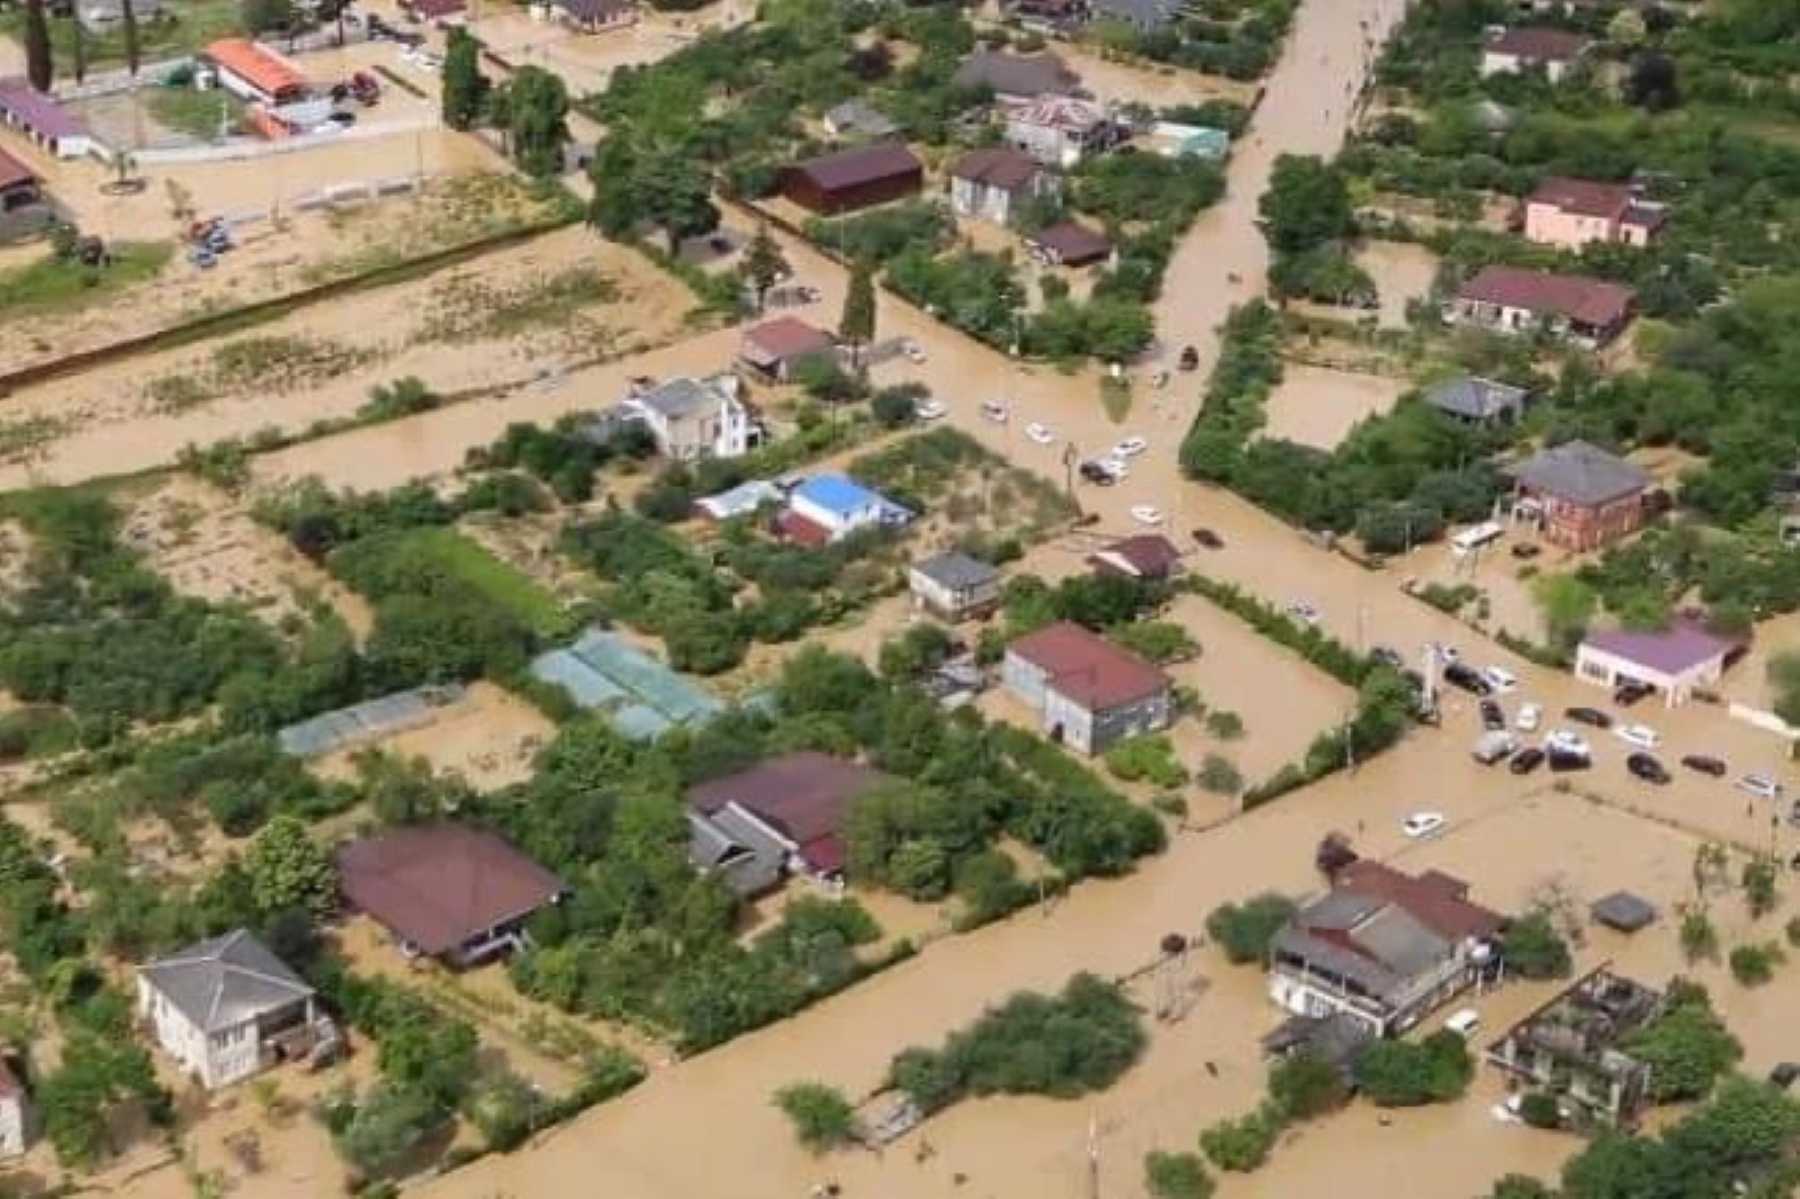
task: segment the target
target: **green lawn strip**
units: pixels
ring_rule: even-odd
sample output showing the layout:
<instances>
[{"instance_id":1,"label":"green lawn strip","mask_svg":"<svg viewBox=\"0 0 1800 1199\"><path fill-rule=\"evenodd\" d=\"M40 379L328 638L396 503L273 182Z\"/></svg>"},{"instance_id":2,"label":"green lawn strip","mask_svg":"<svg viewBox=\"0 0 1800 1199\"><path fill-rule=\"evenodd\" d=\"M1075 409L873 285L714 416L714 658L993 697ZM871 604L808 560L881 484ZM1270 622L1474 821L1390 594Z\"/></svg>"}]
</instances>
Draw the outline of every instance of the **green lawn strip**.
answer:
<instances>
[{"instance_id":1,"label":"green lawn strip","mask_svg":"<svg viewBox=\"0 0 1800 1199\"><path fill-rule=\"evenodd\" d=\"M174 243L121 241L108 245L113 261L106 267L88 267L75 260L59 259L47 251L43 259L26 266L0 272L0 313L7 317L46 313L72 312L156 276L174 255Z\"/></svg>"},{"instance_id":2,"label":"green lawn strip","mask_svg":"<svg viewBox=\"0 0 1800 1199\"><path fill-rule=\"evenodd\" d=\"M567 631L569 624L568 614L556 599L526 575L495 557L482 547L451 528L426 526L406 535L446 571L482 593L489 600L544 637L553 638Z\"/></svg>"}]
</instances>

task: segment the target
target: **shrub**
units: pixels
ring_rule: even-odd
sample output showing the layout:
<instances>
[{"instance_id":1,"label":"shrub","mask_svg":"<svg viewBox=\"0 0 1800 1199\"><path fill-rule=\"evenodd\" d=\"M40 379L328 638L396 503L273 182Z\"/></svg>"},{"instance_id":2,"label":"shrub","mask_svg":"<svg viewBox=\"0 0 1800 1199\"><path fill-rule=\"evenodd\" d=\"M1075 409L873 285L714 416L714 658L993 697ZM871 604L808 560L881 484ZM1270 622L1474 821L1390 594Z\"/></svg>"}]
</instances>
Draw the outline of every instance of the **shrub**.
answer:
<instances>
[{"instance_id":1,"label":"shrub","mask_svg":"<svg viewBox=\"0 0 1800 1199\"><path fill-rule=\"evenodd\" d=\"M1358 1061L1355 1071L1358 1084L1373 1102L1382 1107L1415 1106L1459 1099L1474 1075L1474 1064L1464 1039L1453 1031L1441 1030L1418 1043L1403 1041L1380 1041L1371 1046Z\"/></svg>"},{"instance_id":2,"label":"shrub","mask_svg":"<svg viewBox=\"0 0 1800 1199\"><path fill-rule=\"evenodd\" d=\"M1277 1115L1265 1107L1237 1119L1223 1119L1200 1132L1199 1143L1208 1160L1218 1169L1235 1172L1250 1172L1261 1166L1266 1160L1280 1131L1281 1123Z\"/></svg>"},{"instance_id":3,"label":"shrub","mask_svg":"<svg viewBox=\"0 0 1800 1199\"><path fill-rule=\"evenodd\" d=\"M1283 1058L1270 1068L1267 1085L1272 1110L1278 1111L1286 1121L1313 1119L1339 1107L1348 1098L1344 1080L1335 1066L1312 1052L1303 1050Z\"/></svg>"},{"instance_id":4,"label":"shrub","mask_svg":"<svg viewBox=\"0 0 1800 1199\"><path fill-rule=\"evenodd\" d=\"M1561 1125L1560 1105L1554 1095L1542 1091L1530 1091L1521 1096L1519 1111L1521 1119L1532 1128L1555 1129Z\"/></svg>"},{"instance_id":5,"label":"shrub","mask_svg":"<svg viewBox=\"0 0 1800 1199\"><path fill-rule=\"evenodd\" d=\"M1127 782L1147 779L1157 787L1168 788L1179 787L1188 781L1188 772L1175 757L1172 745L1167 737L1158 734L1134 737L1118 743L1107 751L1104 759L1109 771L1117 777Z\"/></svg>"},{"instance_id":6,"label":"shrub","mask_svg":"<svg viewBox=\"0 0 1800 1199\"><path fill-rule=\"evenodd\" d=\"M1708 1093L1717 1079L1742 1057L1742 1047L1712 1009L1705 988L1677 977L1669 984L1662 1013L1625 1042L1624 1050L1652 1067L1651 1095L1659 1104L1696 1099Z\"/></svg>"},{"instance_id":7,"label":"shrub","mask_svg":"<svg viewBox=\"0 0 1800 1199\"><path fill-rule=\"evenodd\" d=\"M1573 966L1569 948L1556 929L1548 913L1536 910L1514 921L1502 938L1502 953L1508 965L1517 973L1529 979L1545 979L1567 977Z\"/></svg>"},{"instance_id":8,"label":"shrub","mask_svg":"<svg viewBox=\"0 0 1800 1199\"><path fill-rule=\"evenodd\" d=\"M1210 1199L1215 1189L1215 1184L1207 1173L1199 1156L1195 1154L1152 1151L1145 1156L1145 1188L1151 1199Z\"/></svg>"},{"instance_id":9,"label":"shrub","mask_svg":"<svg viewBox=\"0 0 1800 1199\"><path fill-rule=\"evenodd\" d=\"M838 1089L816 1082L789 1084L776 1092L774 1102L790 1119L801 1144L815 1154L850 1143L854 1139L856 1130L854 1108Z\"/></svg>"},{"instance_id":10,"label":"shrub","mask_svg":"<svg viewBox=\"0 0 1800 1199\"><path fill-rule=\"evenodd\" d=\"M1199 784L1204 790L1216 794L1229 796L1237 794L1243 790L1244 782L1242 775L1228 759L1216 754L1207 754L1203 760L1198 777Z\"/></svg>"},{"instance_id":11,"label":"shrub","mask_svg":"<svg viewBox=\"0 0 1800 1199\"><path fill-rule=\"evenodd\" d=\"M1728 960L1732 975L1740 984L1749 987L1762 985L1771 980L1776 967L1785 961L1785 954L1777 944L1769 943L1742 945L1732 949Z\"/></svg>"},{"instance_id":12,"label":"shrub","mask_svg":"<svg viewBox=\"0 0 1800 1199\"><path fill-rule=\"evenodd\" d=\"M1269 944L1297 910L1294 901L1277 893L1265 892L1240 904L1227 902L1216 907L1207 917L1205 926L1208 934L1221 948L1232 965L1264 961Z\"/></svg>"},{"instance_id":13,"label":"shrub","mask_svg":"<svg viewBox=\"0 0 1800 1199\"><path fill-rule=\"evenodd\" d=\"M1235 740L1243 736L1245 731L1243 721L1235 712L1216 708L1205 717L1205 725L1209 733L1217 739L1225 741Z\"/></svg>"}]
</instances>

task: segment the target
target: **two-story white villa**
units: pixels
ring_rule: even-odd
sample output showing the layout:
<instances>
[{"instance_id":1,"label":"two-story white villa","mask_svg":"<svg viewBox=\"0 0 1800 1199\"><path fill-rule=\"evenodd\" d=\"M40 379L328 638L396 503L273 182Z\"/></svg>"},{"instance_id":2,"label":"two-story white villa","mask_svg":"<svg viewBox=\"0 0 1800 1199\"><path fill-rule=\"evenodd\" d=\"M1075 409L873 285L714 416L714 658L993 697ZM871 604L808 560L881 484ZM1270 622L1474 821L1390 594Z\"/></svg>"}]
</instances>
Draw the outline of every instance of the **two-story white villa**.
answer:
<instances>
[{"instance_id":1,"label":"two-story white villa","mask_svg":"<svg viewBox=\"0 0 1800 1199\"><path fill-rule=\"evenodd\" d=\"M725 458L741 456L758 442L758 429L741 397L741 383L734 374L724 373L704 379L677 377L630 397L625 405L643 420L663 456L680 462L710 457Z\"/></svg>"}]
</instances>

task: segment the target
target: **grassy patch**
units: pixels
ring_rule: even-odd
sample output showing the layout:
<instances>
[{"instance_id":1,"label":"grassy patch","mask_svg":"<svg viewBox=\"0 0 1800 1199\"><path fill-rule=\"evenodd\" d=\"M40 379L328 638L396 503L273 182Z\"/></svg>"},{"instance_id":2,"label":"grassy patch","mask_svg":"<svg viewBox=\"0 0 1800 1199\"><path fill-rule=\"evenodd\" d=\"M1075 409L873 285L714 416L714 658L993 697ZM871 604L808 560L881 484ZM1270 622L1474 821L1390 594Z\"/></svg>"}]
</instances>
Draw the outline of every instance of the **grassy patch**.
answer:
<instances>
[{"instance_id":1,"label":"grassy patch","mask_svg":"<svg viewBox=\"0 0 1800 1199\"><path fill-rule=\"evenodd\" d=\"M470 587L481 593L487 600L542 636L553 638L568 630L569 616L553 596L528 577L449 527L423 527L405 535L415 550Z\"/></svg>"},{"instance_id":2,"label":"grassy patch","mask_svg":"<svg viewBox=\"0 0 1800 1199\"><path fill-rule=\"evenodd\" d=\"M243 103L222 89L199 91L189 87L156 87L148 92L147 108L151 117L159 124L172 131L207 140L214 139L238 129L244 109Z\"/></svg>"},{"instance_id":3,"label":"grassy patch","mask_svg":"<svg viewBox=\"0 0 1800 1199\"><path fill-rule=\"evenodd\" d=\"M0 461L10 462L30 457L38 450L61 437L67 429L67 422L54 417L39 415L9 419L0 419Z\"/></svg>"},{"instance_id":4,"label":"grassy patch","mask_svg":"<svg viewBox=\"0 0 1800 1199\"><path fill-rule=\"evenodd\" d=\"M59 259L50 254L35 263L0 273L0 313L12 316L76 310L157 275L173 254L172 242L116 242L109 247L114 259L108 267L87 267L76 261Z\"/></svg>"},{"instance_id":5,"label":"grassy patch","mask_svg":"<svg viewBox=\"0 0 1800 1199\"><path fill-rule=\"evenodd\" d=\"M169 0L159 18L139 20L139 39L142 63L148 64L193 53L219 38L244 35L239 0ZM89 72L125 63L123 32L116 29L100 36L83 31L83 43ZM50 20L52 49L58 76L73 75L75 23L67 19ZM23 47L24 5L0 10L0 32Z\"/></svg>"},{"instance_id":6,"label":"grassy patch","mask_svg":"<svg viewBox=\"0 0 1800 1199\"><path fill-rule=\"evenodd\" d=\"M1115 424L1122 424L1128 417L1132 401L1130 381L1126 379L1103 376L1100 381L1100 397L1103 408L1109 420Z\"/></svg>"},{"instance_id":7,"label":"grassy patch","mask_svg":"<svg viewBox=\"0 0 1800 1199\"><path fill-rule=\"evenodd\" d=\"M582 333L593 334L583 317L584 308L614 302L619 296L617 285L607 276L590 266L574 266L514 287L490 285L473 273L454 276L433 291L433 308L420 327L419 338L424 341L459 342L477 339L508 339L525 335Z\"/></svg>"}]
</instances>

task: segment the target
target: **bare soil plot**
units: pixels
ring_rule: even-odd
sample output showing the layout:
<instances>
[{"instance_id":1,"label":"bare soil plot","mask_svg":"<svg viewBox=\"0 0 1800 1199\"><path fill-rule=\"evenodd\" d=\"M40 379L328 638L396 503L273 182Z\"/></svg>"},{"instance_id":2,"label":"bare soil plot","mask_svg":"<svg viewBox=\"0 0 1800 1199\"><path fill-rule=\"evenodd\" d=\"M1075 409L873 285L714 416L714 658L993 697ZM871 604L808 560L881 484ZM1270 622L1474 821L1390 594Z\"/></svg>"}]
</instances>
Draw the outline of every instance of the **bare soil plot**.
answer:
<instances>
[{"instance_id":1,"label":"bare soil plot","mask_svg":"<svg viewBox=\"0 0 1800 1199\"><path fill-rule=\"evenodd\" d=\"M623 66L640 66L658 61L678 51L704 29L730 27L753 16L753 6L733 0L694 13L670 16L643 10L637 25L596 34L579 33L554 22L538 21L521 8L499 5L485 6L467 26L494 54L516 66L531 65L550 69L563 77L573 97L605 90L614 71Z\"/></svg>"},{"instance_id":2,"label":"bare soil plot","mask_svg":"<svg viewBox=\"0 0 1800 1199\"><path fill-rule=\"evenodd\" d=\"M479 791L493 790L529 778L535 753L554 735L554 725L534 707L492 683L478 681L469 685L465 698L440 710L431 724L402 732L375 744L375 748L403 758L424 758L437 771L458 774ZM337 751L310 763L317 774L329 779L355 779L354 757L371 746L360 746L355 750Z\"/></svg>"},{"instance_id":3,"label":"bare soil plot","mask_svg":"<svg viewBox=\"0 0 1800 1199\"><path fill-rule=\"evenodd\" d=\"M1383 328L1403 329L1407 327L1406 309L1409 302L1424 298L1429 292L1436 275L1439 260L1428 250L1416 244L1378 240L1368 242L1356 250L1354 259L1375 281L1380 304L1378 323Z\"/></svg>"},{"instance_id":4,"label":"bare soil plot","mask_svg":"<svg viewBox=\"0 0 1800 1199\"><path fill-rule=\"evenodd\" d=\"M1224 99L1247 105L1253 101L1259 87L1256 81L1245 82L1152 63L1136 64L1106 58L1090 48L1058 43L1054 49L1081 78L1082 84L1103 102L1127 103L1136 102L1166 107L1215 99Z\"/></svg>"},{"instance_id":5,"label":"bare soil plot","mask_svg":"<svg viewBox=\"0 0 1800 1199\"><path fill-rule=\"evenodd\" d=\"M1328 450L1336 447L1361 420L1390 411L1406 387L1402 380L1290 362L1284 368L1284 377L1266 404L1267 421L1262 434Z\"/></svg>"}]
</instances>

